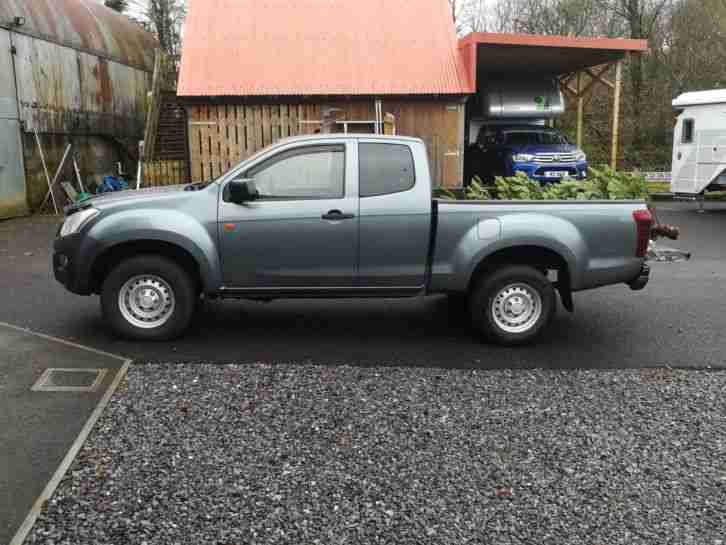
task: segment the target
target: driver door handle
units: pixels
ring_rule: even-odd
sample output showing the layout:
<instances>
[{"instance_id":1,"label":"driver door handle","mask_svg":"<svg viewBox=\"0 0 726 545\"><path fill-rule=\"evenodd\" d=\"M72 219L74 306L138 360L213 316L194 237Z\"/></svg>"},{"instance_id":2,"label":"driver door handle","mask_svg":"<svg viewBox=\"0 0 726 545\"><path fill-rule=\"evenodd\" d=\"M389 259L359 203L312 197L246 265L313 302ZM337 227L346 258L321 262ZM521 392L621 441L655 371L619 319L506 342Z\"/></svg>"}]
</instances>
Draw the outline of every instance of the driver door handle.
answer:
<instances>
[{"instance_id":1,"label":"driver door handle","mask_svg":"<svg viewBox=\"0 0 726 545\"><path fill-rule=\"evenodd\" d=\"M340 211L341 210L333 209L322 215L322 219L327 220L331 220L335 221L342 220L351 219L355 218L355 214L345 214Z\"/></svg>"}]
</instances>

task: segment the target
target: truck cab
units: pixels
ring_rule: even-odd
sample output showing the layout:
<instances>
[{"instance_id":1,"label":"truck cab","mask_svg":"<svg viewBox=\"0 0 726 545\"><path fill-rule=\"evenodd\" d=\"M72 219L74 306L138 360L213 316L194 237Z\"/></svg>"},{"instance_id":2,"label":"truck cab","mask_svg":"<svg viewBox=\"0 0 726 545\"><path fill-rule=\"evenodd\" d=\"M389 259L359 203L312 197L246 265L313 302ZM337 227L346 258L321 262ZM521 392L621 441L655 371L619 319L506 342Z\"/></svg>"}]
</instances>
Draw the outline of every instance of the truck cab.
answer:
<instances>
[{"instance_id":1,"label":"truck cab","mask_svg":"<svg viewBox=\"0 0 726 545\"><path fill-rule=\"evenodd\" d=\"M512 176L517 172L522 172L532 179L542 183L558 182L567 177L579 180L586 179L588 166L586 154L576 146L570 143L564 135L556 129L533 125L516 125L485 125L480 128L474 149L469 152L473 160L471 174L479 176L482 180L491 181L497 176Z\"/></svg>"}]
</instances>

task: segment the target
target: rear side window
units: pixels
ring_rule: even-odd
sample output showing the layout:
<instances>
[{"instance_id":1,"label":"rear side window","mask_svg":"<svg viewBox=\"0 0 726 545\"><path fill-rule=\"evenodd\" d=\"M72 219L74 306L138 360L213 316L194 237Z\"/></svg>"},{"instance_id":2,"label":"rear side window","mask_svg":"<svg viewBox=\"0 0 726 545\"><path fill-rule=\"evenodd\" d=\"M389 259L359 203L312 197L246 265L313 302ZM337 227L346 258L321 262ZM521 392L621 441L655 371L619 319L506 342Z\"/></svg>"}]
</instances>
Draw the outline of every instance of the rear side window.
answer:
<instances>
[{"instance_id":1,"label":"rear side window","mask_svg":"<svg viewBox=\"0 0 726 545\"><path fill-rule=\"evenodd\" d=\"M409 146L397 144L361 143L359 147L359 173L360 197L367 197L383 195L401 192L411 189L415 183L414 161Z\"/></svg>"},{"instance_id":2,"label":"rear side window","mask_svg":"<svg viewBox=\"0 0 726 545\"><path fill-rule=\"evenodd\" d=\"M682 143L687 144L693 142L694 134L694 130L695 124L693 119L683 119L682 136Z\"/></svg>"}]
</instances>

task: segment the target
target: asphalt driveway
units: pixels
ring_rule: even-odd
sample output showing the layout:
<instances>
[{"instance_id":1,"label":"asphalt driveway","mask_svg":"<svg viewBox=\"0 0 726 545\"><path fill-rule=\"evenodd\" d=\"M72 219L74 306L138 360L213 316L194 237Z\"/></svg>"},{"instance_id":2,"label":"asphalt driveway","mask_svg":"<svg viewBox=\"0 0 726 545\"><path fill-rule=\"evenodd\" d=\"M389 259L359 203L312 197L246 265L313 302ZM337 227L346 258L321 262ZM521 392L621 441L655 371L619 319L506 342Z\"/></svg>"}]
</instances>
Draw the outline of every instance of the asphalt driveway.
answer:
<instances>
[{"instance_id":1,"label":"asphalt driveway","mask_svg":"<svg viewBox=\"0 0 726 545\"><path fill-rule=\"evenodd\" d=\"M647 366L698 367L726 367L726 311L726 244L722 243L726 227L726 205L709 203L705 214L697 214L695 205L688 203L659 203L661 221L680 226L683 238L673 245L693 251L694 258L690 263L654 266L651 284L643 292L632 292L625 286L615 286L575 295L575 315L561 309L547 337L536 346L516 349L483 345L470 334L463 321L451 318L445 297L406 300L276 301L269 304L233 301L208 303L186 338L170 343L139 344L115 340L104 328L97 298L79 297L67 293L50 277L50 245L59 220L55 218L29 218L0 222L0 320L143 361L242 362L428 366L455 368L630 368Z\"/></svg>"}]
</instances>

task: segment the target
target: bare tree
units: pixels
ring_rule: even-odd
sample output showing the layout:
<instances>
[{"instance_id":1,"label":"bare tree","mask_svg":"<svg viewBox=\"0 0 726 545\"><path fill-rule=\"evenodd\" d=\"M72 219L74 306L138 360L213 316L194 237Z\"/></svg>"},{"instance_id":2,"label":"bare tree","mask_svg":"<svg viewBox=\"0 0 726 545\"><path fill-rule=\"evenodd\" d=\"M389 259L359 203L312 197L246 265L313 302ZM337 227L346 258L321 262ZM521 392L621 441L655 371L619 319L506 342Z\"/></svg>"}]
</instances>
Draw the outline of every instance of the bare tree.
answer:
<instances>
[{"instance_id":1,"label":"bare tree","mask_svg":"<svg viewBox=\"0 0 726 545\"><path fill-rule=\"evenodd\" d=\"M519 15L514 19L514 29L518 32L537 34L548 34L580 36L578 35L593 34L596 9L595 0L520 0Z\"/></svg>"},{"instance_id":2,"label":"bare tree","mask_svg":"<svg viewBox=\"0 0 726 545\"><path fill-rule=\"evenodd\" d=\"M485 0L469 0L462 3L459 13L458 26L457 30L464 33L475 32L485 32L488 28L487 22L488 14L488 2Z\"/></svg>"},{"instance_id":3,"label":"bare tree","mask_svg":"<svg viewBox=\"0 0 726 545\"><path fill-rule=\"evenodd\" d=\"M174 58L178 58L181 52L182 40L182 29L186 15L186 0L125 0L128 6L127 11L139 17L144 25L155 34L162 50Z\"/></svg>"},{"instance_id":4,"label":"bare tree","mask_svg":"<svg viewBox=\"0 0 726 545\"><path fill-rule=\"evenodd\" d=\"M626 24L628 37L635 39L651 39L662 14L669 0L597 0L602 7L609 10L613 15L623 20ZM630 105L633 124L632 141L634 147L642 144L642 105L644 78L643 73L643 57L639 55L633 55L629 63Z\"/></svg>"}]
</instances>

